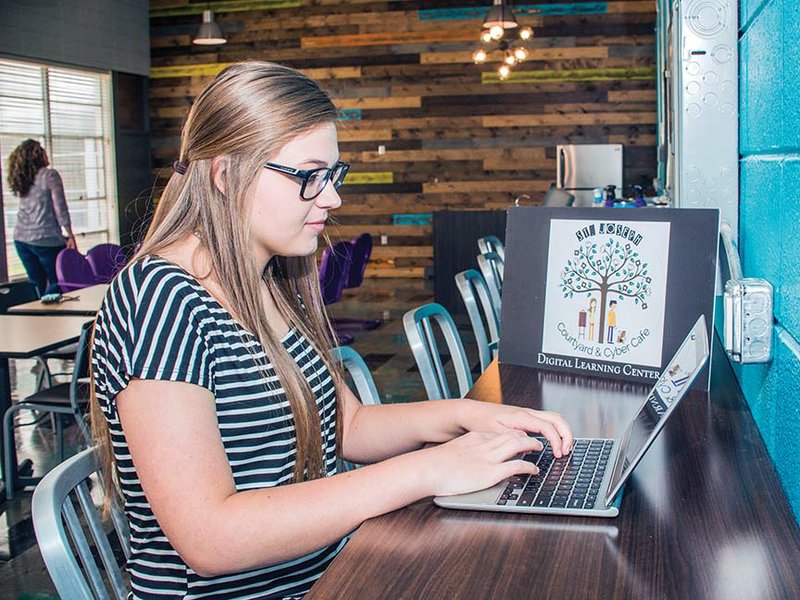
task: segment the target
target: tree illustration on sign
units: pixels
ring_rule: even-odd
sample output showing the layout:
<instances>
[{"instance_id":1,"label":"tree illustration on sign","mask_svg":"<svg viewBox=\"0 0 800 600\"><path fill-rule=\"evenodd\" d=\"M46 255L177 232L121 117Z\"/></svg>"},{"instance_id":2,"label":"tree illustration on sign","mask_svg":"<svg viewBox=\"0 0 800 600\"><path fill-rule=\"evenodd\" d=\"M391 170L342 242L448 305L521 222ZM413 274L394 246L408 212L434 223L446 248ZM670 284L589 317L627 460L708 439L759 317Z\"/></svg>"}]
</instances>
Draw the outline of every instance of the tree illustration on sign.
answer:
<instances>
[{"instance_id":1,"label":"tree illustration on sign","mask_svg":"<svg viewBox=\"0 0 800 600\"><path fill-rule=\"evenodd\" d=\"M648 264L642 261L635 247L630 242L624 242L611 238L604 245L588 242L575 250L573 258L568 259L566 265L561 274L561 288L565 298L573 298L576 294L590 297L593 292L600 292L600 318L597 338L598 343L604 343L605 320L608 300L613 299L621 301L625 298L632 298L635 304L646 310L647 306L646 299L651 293L651 279L648 275Z\"/></svg>"}]
</instances>

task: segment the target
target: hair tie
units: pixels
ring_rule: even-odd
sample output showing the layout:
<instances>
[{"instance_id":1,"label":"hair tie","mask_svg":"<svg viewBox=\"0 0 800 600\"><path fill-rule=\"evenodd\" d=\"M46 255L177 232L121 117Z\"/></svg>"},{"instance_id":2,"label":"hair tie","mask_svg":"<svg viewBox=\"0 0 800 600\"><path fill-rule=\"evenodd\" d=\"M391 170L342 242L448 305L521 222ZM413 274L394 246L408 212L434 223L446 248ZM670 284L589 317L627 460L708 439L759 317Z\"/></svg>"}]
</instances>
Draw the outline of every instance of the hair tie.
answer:
<instances>
[{"instance_id":1,"label":"hair tie","mask_svg":"<svg viewBox=\"0 0 800 600\"><path fill-rule=\"evenodd\" d=\"M187 165L178 160L177 160L173 162L173 168L175 172L181 175L185 174L187 169Z\"/></svg>"}]
</instances>

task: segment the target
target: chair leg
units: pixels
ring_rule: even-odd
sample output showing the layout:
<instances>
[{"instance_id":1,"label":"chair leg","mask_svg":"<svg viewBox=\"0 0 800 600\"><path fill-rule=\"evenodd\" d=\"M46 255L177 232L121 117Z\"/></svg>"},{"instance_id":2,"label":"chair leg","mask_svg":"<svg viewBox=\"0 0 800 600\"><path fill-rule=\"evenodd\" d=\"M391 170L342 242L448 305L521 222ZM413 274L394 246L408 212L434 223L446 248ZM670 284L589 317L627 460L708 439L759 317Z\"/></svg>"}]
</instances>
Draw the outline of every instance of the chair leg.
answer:
<instances>
[{"instance_id":1,"label":"chair leg","mask_svg":"<svg viewBox=\"0 0 800 600\"><path fill-rule=\"evenodd\" d=\"M55 427L56 434L58 457L59 463L63 462L65 453L64 450L64 442L63 423L61 418L61 414L53 413L54 418L55 416L56 429Z\"/></svg>"},{"instance_id":2,"label":"chair leg","mask_svg":"<svg viewBox=\"0 0 800 600\"><path fill-rule=\"evenodd\" d=\"M40 367L39 373L37 374L36 391L41 391L43 382L46 381L48 388L52 386L52 375L47 362L44 358L37 356L35 358Z\"/></svg>"},{"instance_id":3,"label":"chair leg","mask_svg":"<svg viewBox=\"0 0 800 600\"><path fill-rule=\"evenodd\" d=\"M17 470L17 465L15 449L15 438L13 424L13 418L16 408L12 406L5 412L3 421L4 437L4 472L5 494L7 500L12 500L14 496L14 491L15 477Z\"/></svg>"}]
</instances>

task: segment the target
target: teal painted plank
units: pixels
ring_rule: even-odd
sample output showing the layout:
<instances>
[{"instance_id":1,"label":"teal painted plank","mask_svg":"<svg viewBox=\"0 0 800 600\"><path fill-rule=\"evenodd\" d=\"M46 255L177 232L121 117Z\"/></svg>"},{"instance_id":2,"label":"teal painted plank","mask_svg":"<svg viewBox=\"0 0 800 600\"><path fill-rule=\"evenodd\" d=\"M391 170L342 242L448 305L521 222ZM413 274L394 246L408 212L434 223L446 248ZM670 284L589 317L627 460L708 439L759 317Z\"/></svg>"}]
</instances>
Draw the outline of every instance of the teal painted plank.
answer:
<instances>
[{"instance_id":1,"label":"teal painted plank","mask_svg":"<svg viewBox=\"0 0 800 600\"><path fill-rule=\"evenodd\" d=\"M432 213L408 213L404 214L394 214L392 218L392 225L430 225L432 222Z\"/></svg>"},{"instance_id":2,"label":"teal painted plank","mask_svg":"<svg viewBox=\"0 0 800 600\"><path fill-rule=\"evenodd\" d=\"M582 2L580 3L542 4L537 4L513 6L514 13L519 17L534 16L551 16L574 15L607 14L607 2ZM485 17L490 7L469 7L446 9L431 9L418 11L418 18L422 21L468 19L481 19Z\"/></svg>"},{"instance_id":3,"label":"teal painted plank","mask_svg":"<svg viewBox=\"0 0 800 600\"><path fill-rule=\"evenodd\" d=\"M338 112L340 113L339 120L342 121L360 121L362 118L362 109L343 109Z\"/></svg>"}]
</instances>

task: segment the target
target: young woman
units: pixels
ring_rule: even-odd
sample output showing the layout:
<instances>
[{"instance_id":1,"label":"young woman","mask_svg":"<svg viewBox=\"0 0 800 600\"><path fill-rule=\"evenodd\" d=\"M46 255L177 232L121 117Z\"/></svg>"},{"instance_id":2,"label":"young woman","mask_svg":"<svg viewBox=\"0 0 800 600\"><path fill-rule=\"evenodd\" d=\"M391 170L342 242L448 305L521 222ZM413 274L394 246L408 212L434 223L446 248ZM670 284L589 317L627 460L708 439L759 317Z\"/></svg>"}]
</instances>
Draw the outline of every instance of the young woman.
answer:
<instances>
[{"instance_id":1,"label":"young woman","mask_svg":"<svg viewBox=\"0 0 800 600\"><path fill-rule=\"evenodd\" d=\"M29 279L36 286L40 296L60 292L57 282L55 262L58 253L66 247L76 248L76 244L61 178L56 170L48 168L49 162L45 149L35 140L27 139L12 151L8 161L8 183L20 202L14 234L15 247Z\"/></svg>"},{"instance_id":2,"label":"young woman","mask_svg":"<svg viewBox=\"0 0 800 600\"><path fill-rule=\"evenodd\" d=\"M94 383L93 426L101 447L114 462L131 534L133 554L129 564L134 597L295 598L305 594L344 544L344 538L365 520L431 495L460 493L485 488L513 474L534 472L536 467L514 457L541 446L527 432L543 432L560 455L570 449L573 435L556 414L461 400L363 407L345 385L331 357L330 329L320 296L315 253L328 216L342 203L337 191L349 167L339 159L333 104L314 82L292 68L250 61L227 68L196 99L183 130L180 156L139 254L113 282L96 322L93 352ZM336 475L336 455L369 466Z\"/></svg>"}]
</instances>

